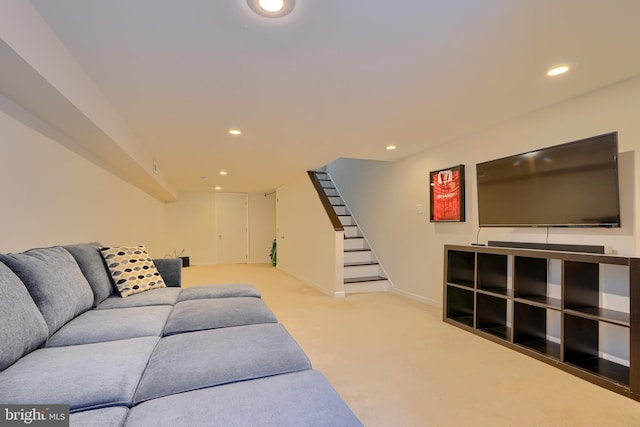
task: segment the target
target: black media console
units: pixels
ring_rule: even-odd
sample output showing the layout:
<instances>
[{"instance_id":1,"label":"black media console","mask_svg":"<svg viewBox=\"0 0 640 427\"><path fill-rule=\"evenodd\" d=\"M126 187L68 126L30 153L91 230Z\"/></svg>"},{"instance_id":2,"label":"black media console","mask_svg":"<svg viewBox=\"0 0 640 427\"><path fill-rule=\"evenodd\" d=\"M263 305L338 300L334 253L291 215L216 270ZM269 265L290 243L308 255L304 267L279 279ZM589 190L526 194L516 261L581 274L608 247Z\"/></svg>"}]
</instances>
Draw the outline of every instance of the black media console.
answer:
<instances>
[{"instance_id":1,"label":"black media console","mask_svg":"<svg viewBox=\"0 0 640 427\"><path fill-rule=\"evenodd\" d=\"M640 400L640 258L575 252L506 248L490 246L462 246L444 245L444 266L443 321L550 364L586 380L636 400ZM613 294L616 303L607 302ZM616 338L613 346L610 341L611 336Z\"/></svg>"}]
</instances>

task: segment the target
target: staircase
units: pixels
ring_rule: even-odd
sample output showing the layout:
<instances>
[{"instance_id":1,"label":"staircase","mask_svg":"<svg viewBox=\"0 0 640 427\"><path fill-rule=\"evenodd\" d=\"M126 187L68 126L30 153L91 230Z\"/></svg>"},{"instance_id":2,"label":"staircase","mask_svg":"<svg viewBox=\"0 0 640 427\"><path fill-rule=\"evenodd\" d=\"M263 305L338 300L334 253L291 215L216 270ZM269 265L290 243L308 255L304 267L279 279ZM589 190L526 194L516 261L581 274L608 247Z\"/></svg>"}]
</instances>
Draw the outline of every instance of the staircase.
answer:
<instances>
[{"instance_id":1,"label":"staircase","mask_svg":"<svg viewBox=\"0 0 640 427\"><path fill-rule=\"evenodd\" d=\"M329 175L325 172L314 172L333 208L344 228L344 284L346 293L371 292L379 292L388 291L390 284L374 253L369 246L367 241L344 202Z\"/></svg>"}]
</instances>

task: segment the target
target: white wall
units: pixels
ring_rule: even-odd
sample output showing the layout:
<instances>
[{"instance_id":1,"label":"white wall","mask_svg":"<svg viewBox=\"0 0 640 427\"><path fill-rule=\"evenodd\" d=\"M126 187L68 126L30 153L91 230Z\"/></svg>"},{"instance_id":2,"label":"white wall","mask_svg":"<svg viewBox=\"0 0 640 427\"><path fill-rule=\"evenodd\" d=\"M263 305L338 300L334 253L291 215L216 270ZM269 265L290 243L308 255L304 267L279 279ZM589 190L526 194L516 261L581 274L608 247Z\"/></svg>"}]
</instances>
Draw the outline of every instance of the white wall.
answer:
<instances>
[{"instance_id":1,"label":"white wall","mask_svg":"<svg viewBox=\"0 0 640 427\"><path fill-rule=\"evenodd\" d=\"M270 254L272 243L276 235L276 224L275 193L265 195L264 193L249 193L249 263L271 263Z\"/></svg>"},{"instance_id":2,"label":"white wall","mask_svg":"<svg viewBox=\"0 0 640 427\"><path fill-rule=\"evenodd\" d=\"M0 252L17 252L35 247L95 241L108 245L146 245L153 257L164 257L184 249L192 264L216 264L215 194L211 192L180 192L178 202L164 203L78 155L58 142L15 119L8 113L17 113L15 106L5 98L0 98L0 179L2 183L0 194ZM249 193L250 262L270 262L269 252L275 233L275 197ZM31 116L30 123L39 125L47 135L56 133ZM21 120L29 114L21 111Z\"/></svg>"},{"instance_id":3,"label":"white wall","mask_svg":"<svg viewBox=\"0 0 640 427\"><path fill-rule=\"evenodd\" d=\"M396 288L402 293L436 304L442 304L443 244L468 244L476 241L478 230L475 172L475 163L618 130L620 161L622 227L618 229L573 229L551 228L548 243L606 244L611 246L618 254L637 255L640 247L640 234L636 231L640 220L640 188L637 184L640 142L640 76L510 121L452 143L443 145L393 163L341 159L328 166L329 171ZM429 223L429 172L458 164L466 164L466 223ZM483 228L479 235L479 242L494 240L545 242L547 229ZM424 204L425 214L416 214L416 204Z\"/></svg>"},{"instance_id":4,"label":"white wall","mask_svg":"<svg viewBox=\"0 0 640 427\"><path fill-rule=\"evenodd\" d=\"M17 252L35 247L95 241L108 245L130 245L145 244L153 257L162 257L165 249L164 226L164 204L86 160L54 141L26 126L0 110L0 232L0 252Z\"/></svg>"},{"instance_id":5,"label":"white wall","mask_svg":"<svg viewBox=\"0 0 640 427\"><path fill-rule=\"evenodd\" d=\"M7 95L18 102L26 102L25 107L35 112L61 130L85 136L91 134L93 138L80 138L70 146L98 155L107 167L115 173L126 174L131 182L156 194L162 194L166 200L174 199L174 191L169 189L161 172L153 170L154 162L148 149L138 141L125 122L40 15L30 2L24 1L0 2L0 41L20 57L20 78L7 88ZM122 167L121 162L127 162L127 168ZM10 66L7 72L16 72Z\"/></svg>"},{"instance_id":6,"label":"white wall","mask_svg":"<svg viewBox=\"0 0 640 427\"><path fill-rule=\"evenodd\" d=\"M175 253L179 256L189 256L191 265L199 265L216 264L217 260L216 233L216 213L215 194L211 192L187 192L181 191L178 195L178 201L166 203L165 208L166 216L165 231L170 255Z\"/></svg>"},{"instance_id":7,"label":"white wall","mask_svg":"<svg viewBox=\"0 0 640 427\"><path fill-rule=\"evenodd\" d=\"M338 254L342 255L344 236L342 231L336 232L330 221L328 216L308 175L304 172L298 175L289 182L276 190L278 267L328 295L344 296L344 286L341 275L342 265L338 270Z\"/></svg>"},{"instance_id":8,"label":"white wall","mask_svg":"<svg viewBox=\"0 0 640 427\"><path fill-rule=\"evenodd\" d=\"M185 250L183 256L189 256L191 265L208 265L217 263L216 218L216 194L212 192L179 191L178 201L166 203L166 224L165 229L169 253ZM275 200L274 195L266 196L262 193L249 193L249 263L270 263L269 253L275 234Z\"/></svg>"}]
</instances>

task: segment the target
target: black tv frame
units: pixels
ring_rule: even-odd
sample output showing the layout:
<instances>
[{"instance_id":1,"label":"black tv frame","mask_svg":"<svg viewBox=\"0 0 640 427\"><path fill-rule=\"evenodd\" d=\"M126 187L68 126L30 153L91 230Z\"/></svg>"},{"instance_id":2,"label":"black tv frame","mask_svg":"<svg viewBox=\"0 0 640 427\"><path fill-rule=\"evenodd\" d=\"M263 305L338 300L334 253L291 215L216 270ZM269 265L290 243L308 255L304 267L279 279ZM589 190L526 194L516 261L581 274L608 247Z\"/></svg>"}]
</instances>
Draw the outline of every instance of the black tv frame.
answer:
<instances>
[{"instance_id":1,"label":"black tv frame","mask_svg":"<svg viewBox=\"0 0 640 427\"><path fill-rule=\"evenodd\" d=\"M617 131L607 133L589 137L569 142L546 147L483 162L476 163L476 181L477 203L479 227L529 228L617 228L621 227L620 193L618 155L618 144ZM481 218L480 173L478 167L485 164L498 161L505 161L513 159L514 163L526 156L531 156L537 153L543 153L549 150L558 149L572 145L576 145L604 137L612 138L616 148L615 164L616 182L616 190L617 215L613 216L610 222L601 221L592 223L587 222L575 223L561 223L557 222L541 223L543 222L536 223L532 222L528 223L521 222L489 223L482 223Z\"/></svg>"}]
</instances>

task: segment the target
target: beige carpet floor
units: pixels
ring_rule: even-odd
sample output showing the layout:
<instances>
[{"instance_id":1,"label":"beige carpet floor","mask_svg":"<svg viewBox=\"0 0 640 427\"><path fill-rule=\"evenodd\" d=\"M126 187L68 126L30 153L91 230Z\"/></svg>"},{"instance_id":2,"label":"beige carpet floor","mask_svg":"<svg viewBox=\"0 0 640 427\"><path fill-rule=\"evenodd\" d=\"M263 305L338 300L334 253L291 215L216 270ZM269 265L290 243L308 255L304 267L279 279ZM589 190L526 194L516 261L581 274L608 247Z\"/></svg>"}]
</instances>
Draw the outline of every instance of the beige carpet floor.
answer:
<instances>
[{"instance_id":1,"label":"beige carpet floor","mask_svg":"<svg viewBox=\"0 0 640 427\"><path fill-rule=\"evenodd\" d=\"M343 299L330 298L269 264L194 266L182 270L184 287L205 284L241 282L253 284L263 294L263 299L304 350L315 368L324 374L366 427L435 426L635 426L640 427L640 403L589 383L553 367L442 322L440 308L413 301L391 293L378 293L350 295Z\"/></svg>"}]
</instances>

